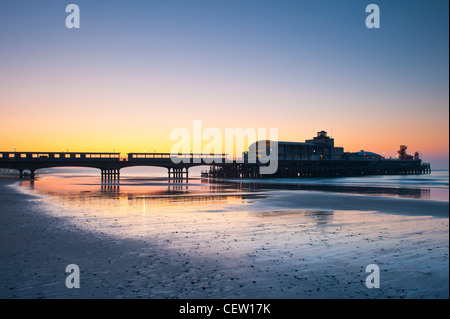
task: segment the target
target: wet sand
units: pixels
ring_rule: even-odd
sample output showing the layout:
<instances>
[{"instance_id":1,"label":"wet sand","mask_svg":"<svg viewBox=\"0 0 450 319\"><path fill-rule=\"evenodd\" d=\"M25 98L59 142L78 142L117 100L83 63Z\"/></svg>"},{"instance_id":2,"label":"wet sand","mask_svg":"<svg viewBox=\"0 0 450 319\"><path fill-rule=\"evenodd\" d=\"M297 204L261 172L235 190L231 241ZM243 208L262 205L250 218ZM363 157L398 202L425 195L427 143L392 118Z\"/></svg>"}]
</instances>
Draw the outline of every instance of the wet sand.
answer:
<instances>
[{"instance_id":1,"label":"wet sand","mask_svg":"<svg viewBox=\"0 0 450 319\"><path fill-rule=\"evenodd\" d=\"M1 238L0 259L0 298L276 298L448 298L449 281L448 276L448 202L297 191L269 191L263 197L252 196L201 205L186 201L177 202L160 209L150 210L160 198L129 198L105 208L103 200L96 197L65 199L68 204L24 193L11 186L15 181L0 179L0 234ZM81 270L81 289L68 289L65 285L67 264L78 264ZM365 267L369 264L377 264L381 269L380 289L367 289ZM122 203L147 207L143 211L132 213L128 207L114 207ZM198 202L203 195L197 193L194 202Z\"/></svg>"}]
</instances>

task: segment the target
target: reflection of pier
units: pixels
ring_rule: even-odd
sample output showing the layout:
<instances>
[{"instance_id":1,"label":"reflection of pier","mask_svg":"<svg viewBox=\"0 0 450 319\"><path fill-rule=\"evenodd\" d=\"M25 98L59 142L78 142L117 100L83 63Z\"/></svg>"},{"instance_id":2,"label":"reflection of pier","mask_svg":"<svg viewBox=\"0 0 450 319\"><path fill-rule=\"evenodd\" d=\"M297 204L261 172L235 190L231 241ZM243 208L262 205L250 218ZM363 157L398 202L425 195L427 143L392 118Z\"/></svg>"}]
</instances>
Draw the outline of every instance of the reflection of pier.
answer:
<instances>
[{"instance_id":1,"label":"reflection of pier","mask_svg":"<svg viewBox=\"0 0 450 319\"><path fill-rule=\"evenodd\" d=\"M104 180L102 179L101 187L101 191L103 192L112 193L119 192L120 188L120 185L119 180Z\"/></svg>"},{"instance_id":2,"label":"reflection of pier","mask_svg":"<svg viewBox=\"0 0 450 319\"><path fill-rule=\"evenodd\" d=\"M334 212L332 211L318 210L307 210L305 214L305 216L307 216L315 220L317 225L320 226L326 225L334 220Z\"/></svg>"},{"instance_id":3,"label":"reflection of pier","mask_svg":"<svg viewBox=\"0 0 450 319\"><path fill-rule=\"evenodd\" d=\"M224 195L220 194L214 195L207 195L177 194L171 193L170 190L167 194L144 195L124 194L122 199L127 200L145 201L147 206L158 207L168 205L177 205L181 204L184 206L194 206L205 205L231 203L241 203L244 199L252 197L249 195L242 195L228 194Z\"/></svg>"},{"instance_id":4,"label":"reflection of pier","mask_svg":"<svg viewBox=\"0 0 450 319\"><path fill-rule=\"evenodd\" d=\"M245 182L233 182L216 180L215 183L228 184L234 184L239 183L239 186L242 191L255 191L275 189L282 190L295 190L318 191L338 193L356 194L379 195L397 196L421 199L430 198L431 189L421 188L417 188L374 186L337 185L324 184L290 183L275 183L255 182L251 181Z\"/></svg>"},{"instance_id":5,"label":"reflection of pier","mask_svg":"<svg viewBox=\"0 0 450 319\"><path fill-rule=\"evenodd\" d=\"M334 220L334 211L328 210L322 210L300 209L287 209L283 210L259 211L250 213L254 216L262 218L267 218L291 216L304 216L310 218L314 220L318 226L326 225Z\"/></svg>"}]
</instances>

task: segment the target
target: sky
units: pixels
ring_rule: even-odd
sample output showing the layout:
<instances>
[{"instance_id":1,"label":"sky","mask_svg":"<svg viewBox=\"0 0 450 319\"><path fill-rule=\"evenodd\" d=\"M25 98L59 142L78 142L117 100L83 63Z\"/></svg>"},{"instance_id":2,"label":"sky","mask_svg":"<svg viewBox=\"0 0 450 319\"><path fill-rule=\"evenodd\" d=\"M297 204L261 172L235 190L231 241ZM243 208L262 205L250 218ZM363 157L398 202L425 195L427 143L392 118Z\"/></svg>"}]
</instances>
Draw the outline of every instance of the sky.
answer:
<instances>
[{"instance_id":1,"label":"sky","mask_svg":"<svg viewBox=\"0 0 450 319\"><path fill-rule=\"evenodd\" d=\"M193 120L201 120L203 128L217 128L223 132L228 128L277 128L280 141L305 141L321 130L332 132L336 145L351 151L365 150L394 157L401 144L407 145L410 153L418 151L435 167L448 167L449 147L449 1L321 0L170 0L158 1L42 0L38 1L2 0L0 4L0 151L60 151L68 149L72 151L169 152L175 141L170 141L170 133L177 128L192 130ZM67 29L65 8L72 2L80 7L80 29ZM381 28L367 29L365 7L371 3L379 5Z\"/></svg>"}]
</instances>

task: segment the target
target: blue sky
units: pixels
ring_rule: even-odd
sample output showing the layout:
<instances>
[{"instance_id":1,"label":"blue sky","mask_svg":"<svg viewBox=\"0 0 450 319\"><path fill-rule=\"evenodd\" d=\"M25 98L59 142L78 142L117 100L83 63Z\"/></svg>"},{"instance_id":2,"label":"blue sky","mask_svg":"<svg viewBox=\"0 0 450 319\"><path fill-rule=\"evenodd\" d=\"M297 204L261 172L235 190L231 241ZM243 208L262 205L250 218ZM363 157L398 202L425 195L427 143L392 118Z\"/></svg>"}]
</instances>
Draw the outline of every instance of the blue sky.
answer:
<instances>
[{"instance_id":1,"label":"blue sky","mask_svg":"<svg viewBox=\"0 0 450 319\"><path fill-rule=\"evenodd\" d=\"M0 4L0 85L3 98L2 111L13 109L33 112L32 107L18 96L26 92L41 109L41 113L56 118L65 114L59 111L67 100L76 100L80 112L92 108L88 101L97 101L99 113L109 109L112 122L121 120L140 121L137 117L123 115L121 104L126 103L128 109L144 115L150 109L155 115L153 126L168 116L158 109L170 109L176 125L186 125L194 119L204 119L211 126L245 127L249 125L275 126L281 128L281 138L293 140L308 138L313 127L341 132L342 143L353 147L368 142L373 150L381 152L380 146L370 138L380 130L399 137L387 151L402 142L433 153L435 157L448 158L448 119L449 51L449 1L325 1L302 0L264 1L229 0L225 1L188 0L140 1L21 1L3 0ZM81 11L81 29L70 30L65 27L65 6L70 3L78 4ZM381 12L381 28L377 30L365 28L365 8L370 2L379 5ZM435 139L439 132L447 136L431 146L425 141ZM72 110L67 104L67 117L73 116ZM52 94L59 95L58 100L52 98ZM225 108L227 113L217 118ZM360 132L367 128L366 136ZM418 135L427 137L419 141Z\"/></svg>"}]
</instances>

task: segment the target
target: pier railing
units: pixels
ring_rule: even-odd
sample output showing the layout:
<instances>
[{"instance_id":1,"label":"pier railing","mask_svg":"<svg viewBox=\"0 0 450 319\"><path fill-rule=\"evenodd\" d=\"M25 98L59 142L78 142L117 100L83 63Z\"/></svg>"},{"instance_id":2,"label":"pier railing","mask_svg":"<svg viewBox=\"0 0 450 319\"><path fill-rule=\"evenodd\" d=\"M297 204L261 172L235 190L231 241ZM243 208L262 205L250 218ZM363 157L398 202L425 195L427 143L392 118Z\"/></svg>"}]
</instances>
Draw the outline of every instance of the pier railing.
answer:
<instances>
[{"instance_id":1,"label":"pier railing","mask_svg":"<svg viewBox=\"0 0 450 319\"><path fill-rule=\"evenodd\" d=\"M88 152L0 152L0 161L44 161L54 161L93 160L107 160L120 161L120 153L102 153L94 152L96 153Z\"/></svg>"}]
</instances>

